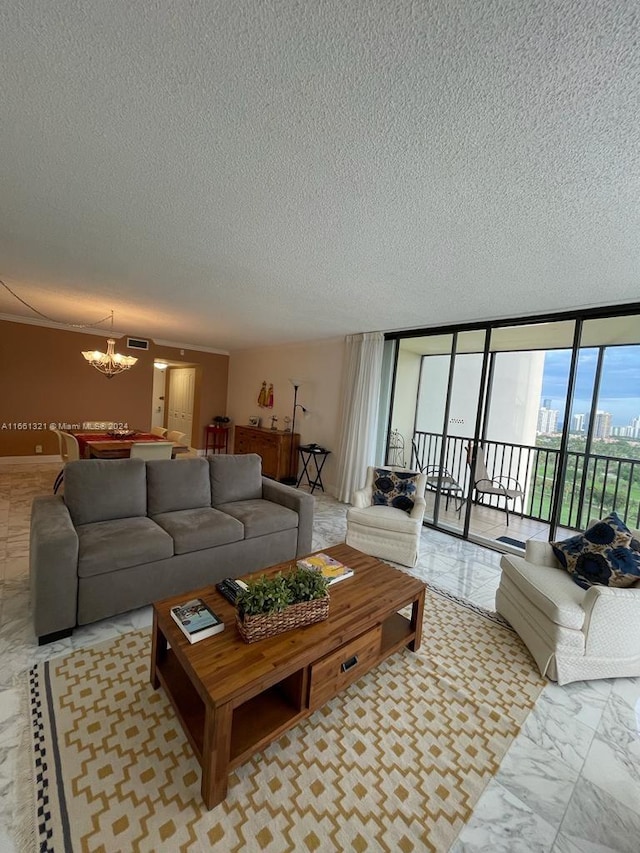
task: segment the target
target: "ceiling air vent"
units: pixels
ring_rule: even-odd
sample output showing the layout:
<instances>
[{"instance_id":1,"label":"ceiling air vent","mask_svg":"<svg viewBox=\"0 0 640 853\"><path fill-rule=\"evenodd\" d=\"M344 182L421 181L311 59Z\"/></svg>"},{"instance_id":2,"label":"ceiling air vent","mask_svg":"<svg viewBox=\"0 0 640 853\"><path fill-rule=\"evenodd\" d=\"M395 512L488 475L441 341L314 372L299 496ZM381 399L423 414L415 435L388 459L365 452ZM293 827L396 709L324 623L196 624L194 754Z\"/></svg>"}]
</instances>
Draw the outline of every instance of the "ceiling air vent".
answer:
<instances>
[{"instance_id":1,"label":"ceiling air vent","mask_svg":"<svg viewBox=\"0 0 640 853\"><path fill-rule=\"evenodd\" d=\"M127 348L131 349L144 350L149 350L149 342L146 340L137 339L128 337L127 340Z\"/></svg>"}]
</instances>

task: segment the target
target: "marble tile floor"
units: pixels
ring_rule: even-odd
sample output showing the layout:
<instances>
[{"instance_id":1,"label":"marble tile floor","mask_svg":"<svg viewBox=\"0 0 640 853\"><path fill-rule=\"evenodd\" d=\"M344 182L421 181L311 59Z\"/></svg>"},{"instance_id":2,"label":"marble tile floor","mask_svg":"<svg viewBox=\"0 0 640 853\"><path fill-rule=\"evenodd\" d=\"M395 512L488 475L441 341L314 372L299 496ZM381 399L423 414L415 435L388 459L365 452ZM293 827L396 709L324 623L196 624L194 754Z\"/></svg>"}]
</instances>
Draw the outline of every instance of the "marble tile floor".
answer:
<instances>
[{"instance_id":1,"label":"marble tile floor","mask_svg":"<svg viewBox=\"0 0 640 853\"><path fill-rule=\"evenodd\" d=\"M640 849L640 678L573 683L562 687L549 683L508 751L499 770L482 795L471 818L452 847L452 853L513 853L535 851L554 853L637 853ZM71 638L39 648L31 629L29 609L28 555L29 512L32 496L49 493L57 470L56 464L0 464L0 742L0 853L25 853L16 840L14 814L17 798L16 772L19 749L26 723L22 674L33 664L150 624L152 618L148 607L76 630ZM491 610L499 578L499 553L424 527L419 565L412 571L422 579ZM321 493L316 493L313 546L320 549L344 540L346 506Z\"/></svg>"}]
</instances>

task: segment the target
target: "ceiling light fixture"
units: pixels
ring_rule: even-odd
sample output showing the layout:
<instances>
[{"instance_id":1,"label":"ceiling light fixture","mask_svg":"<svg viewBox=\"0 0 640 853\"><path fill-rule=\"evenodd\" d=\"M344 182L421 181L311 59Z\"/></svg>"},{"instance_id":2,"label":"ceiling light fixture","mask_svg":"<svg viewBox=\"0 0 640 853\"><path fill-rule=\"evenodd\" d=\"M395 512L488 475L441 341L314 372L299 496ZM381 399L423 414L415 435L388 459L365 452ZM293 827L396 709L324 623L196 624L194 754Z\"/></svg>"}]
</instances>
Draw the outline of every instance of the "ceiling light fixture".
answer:
<instances>
[{"instance_id":1,"label":"ceiling light fixture","mask_svg":"<svg viewBox=\"0 0 640 853\"><path fill-rule=\"evenodd\" d=\"M111 336L107 341L107 352L103 353L99 351L82 351L83 356L89 364L109 378L121 373L131 368L136 363L138 359L134 357L119 354L114 352L115 341ZM113 333L113 311L111 311L111 333Z\"/></svg>"},{"instance_id":2,"label":"ceiling light fixture","mask_svg":"<svg viewBox=\"0 0 640 853\"><path fill-rule=\"evenodd\" d=\"M154 367L157 369L161 370L165 370L169 367L168 363L159 361L154 361Z\"/></svg>"}]
</instances>

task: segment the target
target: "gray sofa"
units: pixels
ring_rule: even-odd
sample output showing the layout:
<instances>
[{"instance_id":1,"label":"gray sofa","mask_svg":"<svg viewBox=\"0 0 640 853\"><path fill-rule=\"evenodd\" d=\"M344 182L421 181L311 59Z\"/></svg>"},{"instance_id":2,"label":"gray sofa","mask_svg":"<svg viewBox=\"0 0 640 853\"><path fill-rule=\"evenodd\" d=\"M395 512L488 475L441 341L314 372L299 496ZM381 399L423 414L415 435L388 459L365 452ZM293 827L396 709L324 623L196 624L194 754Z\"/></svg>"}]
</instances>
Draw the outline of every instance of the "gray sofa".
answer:
<instances>
[{"instance_id":1,"label":"gray sofa","mask_svg":"<svg viewBox=\"0 0 640 853\"><path fill-rule=\"evenodd\" d=\"M310 495L261 476L261 458L255 454L219 455L206 458L145 461L139 459L74 461L65 465L64 496L39 497L33 500L30 537L30 565L31 597L35 632L40 644L71 634L73 628L149 604L157 600L257 570L311 552L314 501Z\"/></svg>"}]
</instances>

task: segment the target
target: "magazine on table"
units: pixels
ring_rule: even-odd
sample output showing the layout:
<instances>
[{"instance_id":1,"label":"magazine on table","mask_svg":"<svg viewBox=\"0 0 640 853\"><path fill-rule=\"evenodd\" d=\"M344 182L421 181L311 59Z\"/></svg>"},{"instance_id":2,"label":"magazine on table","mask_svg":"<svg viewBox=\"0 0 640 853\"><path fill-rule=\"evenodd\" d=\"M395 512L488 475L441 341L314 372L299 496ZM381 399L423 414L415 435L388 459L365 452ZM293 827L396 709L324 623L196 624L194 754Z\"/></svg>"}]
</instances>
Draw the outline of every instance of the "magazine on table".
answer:
<instances>
[{"instance_id":1,"label":"magazine on table","mask_svg":"<svg viewBox=\"0 0 640 853\"><path fill-rule=\"evenodd\" d=\"M170 611L172 617L189 641L193 643L214 635L224 630L224 621L211 610L205 602L198 598L188 601L181 605L172 607Z\"/></svg>"},{"instance_id":2,"label":"magazine on table","mask_svg":"<svg viewBox=\"0 0 640 853\"><path fill-rule=\"evenodd\" d=\"M334 558L322 552L299 560L297 562L298 567L320 571L328 581L330 585L353 576L354 571Z\"/></svg>"}]
</instances>

